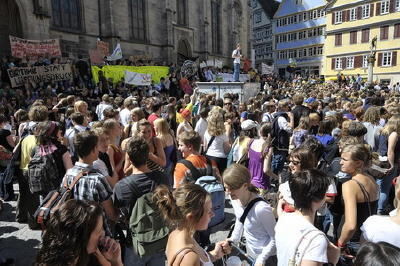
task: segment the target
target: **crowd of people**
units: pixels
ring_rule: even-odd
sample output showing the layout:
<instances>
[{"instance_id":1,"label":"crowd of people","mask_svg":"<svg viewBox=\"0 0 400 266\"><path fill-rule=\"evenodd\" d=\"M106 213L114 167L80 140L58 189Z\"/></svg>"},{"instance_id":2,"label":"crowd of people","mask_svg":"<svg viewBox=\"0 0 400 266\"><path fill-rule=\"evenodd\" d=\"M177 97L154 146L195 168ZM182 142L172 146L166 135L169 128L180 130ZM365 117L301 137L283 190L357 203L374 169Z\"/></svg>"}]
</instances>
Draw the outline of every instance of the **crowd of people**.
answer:
<instances>
[{"instance_id":1,"label":"crowd of people","mask_svg":"<svg viewBox=\"0 0 400 266\"><path fill-rule=\"evenodd\" d=\"M260 83L260 92L255 96L240 102L238 95L226 94L220 99L214 94L201 94L196 85L197 78L180 76L179 69L171 65L169 75L150 87L132 87L121 82L115 83L101 75L97 84L92 81L89 65L80 57L74 64L74 80L38 84L29 80L23 87L11 88L6 73L9 68L32 64L29 60L12 60L4 58L1 65L0 104L0 208L3 201L15 200L13 181L19 185L16 213L16 222L27 223L32 230L42 229L37 220L37 211L46 202L51 191L72 185L72 198L61 205L46 222L36 262L40 265L165 265L212 265L226 258L240 246L256 265L400 265L400 139L400 95L397 90L386 88L349 86L344 82L333 83L317 82L296 76L292 81L270 76L252 75L253 80ZM236 217L229 237L217 243L210 243L210 226L223 220L223 206L216 206L215 201L221 190L233 207ZM61 63L60 59L47 60L42 58L35 65Z\"/></svg>"}]
</instances>

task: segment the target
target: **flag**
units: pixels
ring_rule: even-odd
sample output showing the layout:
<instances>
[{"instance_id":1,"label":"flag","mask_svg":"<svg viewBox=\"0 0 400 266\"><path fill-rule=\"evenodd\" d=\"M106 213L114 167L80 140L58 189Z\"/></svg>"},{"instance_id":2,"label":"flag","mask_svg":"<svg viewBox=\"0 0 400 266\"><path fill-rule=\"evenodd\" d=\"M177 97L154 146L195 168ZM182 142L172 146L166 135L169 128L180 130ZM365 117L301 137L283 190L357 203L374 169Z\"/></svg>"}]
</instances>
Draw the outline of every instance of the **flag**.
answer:
<instances>
[{"instance_id":1,"label":"flag","mask_svg":"<svg viewBox=\"0 0 400 266\"><path fill-rule=\"evenodd\" d=\"M109 61L113 61L117 60L122 59L122 50L120 44L118 43L113 52L110 56L107 57L108 62Z\"/></svg>"}]
</instances>

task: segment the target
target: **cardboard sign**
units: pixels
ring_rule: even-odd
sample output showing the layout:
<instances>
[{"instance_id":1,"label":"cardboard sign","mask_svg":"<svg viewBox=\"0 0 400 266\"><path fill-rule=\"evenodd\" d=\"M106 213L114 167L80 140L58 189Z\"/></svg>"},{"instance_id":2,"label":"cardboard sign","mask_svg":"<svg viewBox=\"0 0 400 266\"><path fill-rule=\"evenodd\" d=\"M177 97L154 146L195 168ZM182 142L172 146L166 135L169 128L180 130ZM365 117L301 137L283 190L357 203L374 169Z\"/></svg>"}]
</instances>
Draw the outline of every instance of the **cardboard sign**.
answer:
<instances>
[{"instance_id":1,"label":"cardboard sign","mask_svg":"<svg viewBox=\"0 0 400 266\"><path fill-rule=\"evenodd\" d=\"M38 40L30 40L18 38L19 37L9 36L12 54L12 56L19 58L23 58L27 56L31 58L35 58L43 56L56 57L61 57L61 51L59 41L58 39Z\"/></svg>"},{"instance_id":2,"label":"cardboard sign","mask_svg":"<svg viewBox=\"0 0 400 266\"><path fill-rule=\"evenodd\" d=\"M97 41L97 49L102 58L104 58L104 57L109 55L109 43L102 41Z\"/></svg>"},{"instance_id":3,"label":"cardboard sign","mask_svg":"<svg viewBox=\"0 0 400 266\"><path fill-rule=\"evenodd\" d=\"M68 80L74 78L71 69L71 65L67 64L55 64L53 65L42 66L32 67L27 67L13 68L8 70L8 74L11 82L12 87L23 86L25 82L31 80L35 82L48 82L64 80Z\"/></svg>"}]
</instances>

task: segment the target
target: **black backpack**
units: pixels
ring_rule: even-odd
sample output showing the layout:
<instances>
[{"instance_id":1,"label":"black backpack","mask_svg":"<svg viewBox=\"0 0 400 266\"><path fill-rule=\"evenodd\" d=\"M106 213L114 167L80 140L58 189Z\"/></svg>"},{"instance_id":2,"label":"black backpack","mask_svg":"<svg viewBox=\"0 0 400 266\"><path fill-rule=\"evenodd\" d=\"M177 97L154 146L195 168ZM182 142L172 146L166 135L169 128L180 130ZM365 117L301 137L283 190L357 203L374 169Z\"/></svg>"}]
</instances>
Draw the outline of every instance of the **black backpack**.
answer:
<instances>
[{"instance_id":1,"label":"black backpack","mask_svg":"<svg viewBox=\"0 0 400 266\"><path fill-rule=\"evenodd\" d=\"M54 152L43 156L41 155L41 151L43 148L43 146L38 146L34 148L32 154L31 159L28 165L28 180L29 186L31 193L38 193L42 195L45 195L52 190L60 186L61 181L60 177L60 173L58 169L56 161L54 157Z\"/></svg>"}]
</instances>

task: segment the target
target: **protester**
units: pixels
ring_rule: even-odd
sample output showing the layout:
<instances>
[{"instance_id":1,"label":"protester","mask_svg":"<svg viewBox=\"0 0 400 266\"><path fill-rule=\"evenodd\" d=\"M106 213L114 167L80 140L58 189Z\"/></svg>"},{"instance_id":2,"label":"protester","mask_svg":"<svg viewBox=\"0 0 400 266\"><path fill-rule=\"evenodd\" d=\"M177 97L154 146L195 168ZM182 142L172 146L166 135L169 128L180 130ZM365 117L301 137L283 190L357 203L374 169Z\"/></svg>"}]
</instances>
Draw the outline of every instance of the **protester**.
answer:
<instances>
[{"instance_id":1,"label":"protester","mask_svg":"<svg viewBox=\"0 0 400 266\"><path fill-rule=\"evenodd\" d=\"M259 197L257 188L250 183L250 173L244 166L237 164L233 164L225 170L223 177L225 188L232 201L231 201L235 212L236 220L234 229L230 239L234 242L240 242L242 235L242 231L246 241L246 253L255 260L255 265L276 265L275 234L274 228L276 223L271 207ZM255 202L253 207L249 211L243 222L244 210L254 201Z\"/></svg>"},{"instance_id":2,"label":"protester","mask_svg":"<svg viewBox=\"0 0 400 266\"><path fill-rule=\"evenodd\" d=\"M211 265L217 260L230 253L230 247L228 241L223 241L215 243L215 249L209 252L200 247L198 243L194 240L193 235L196 230L203 230L207 229L209 223L214 214L212 210L212 203L209 194L200 186L193 184L185 184L172 192L167 186L159 186L155 191L154 197L157 205L161 211L166 220L170 223L174 230L170 233L166 250L167 260L168 266L176 265L180 266L187 265L202 265L206 266Z\"/></svg>"},{"instance_id":3,"label":"protester","mask_svg":"<svg viewBox=\"0 0 400 266\"><path fill-rule=\"evenodd\" d=\"M103 209L96 203L91 203L79 200L69 200L62 205L52 216L47 226L43 236L42 245L37 256L36 263L40 265L52 265L56 266L67 265L106 265L119 266L123 265L121 258L121 251L120 244L114 240L106 236L103 227Z\"/></svg>"}]
</instances>

